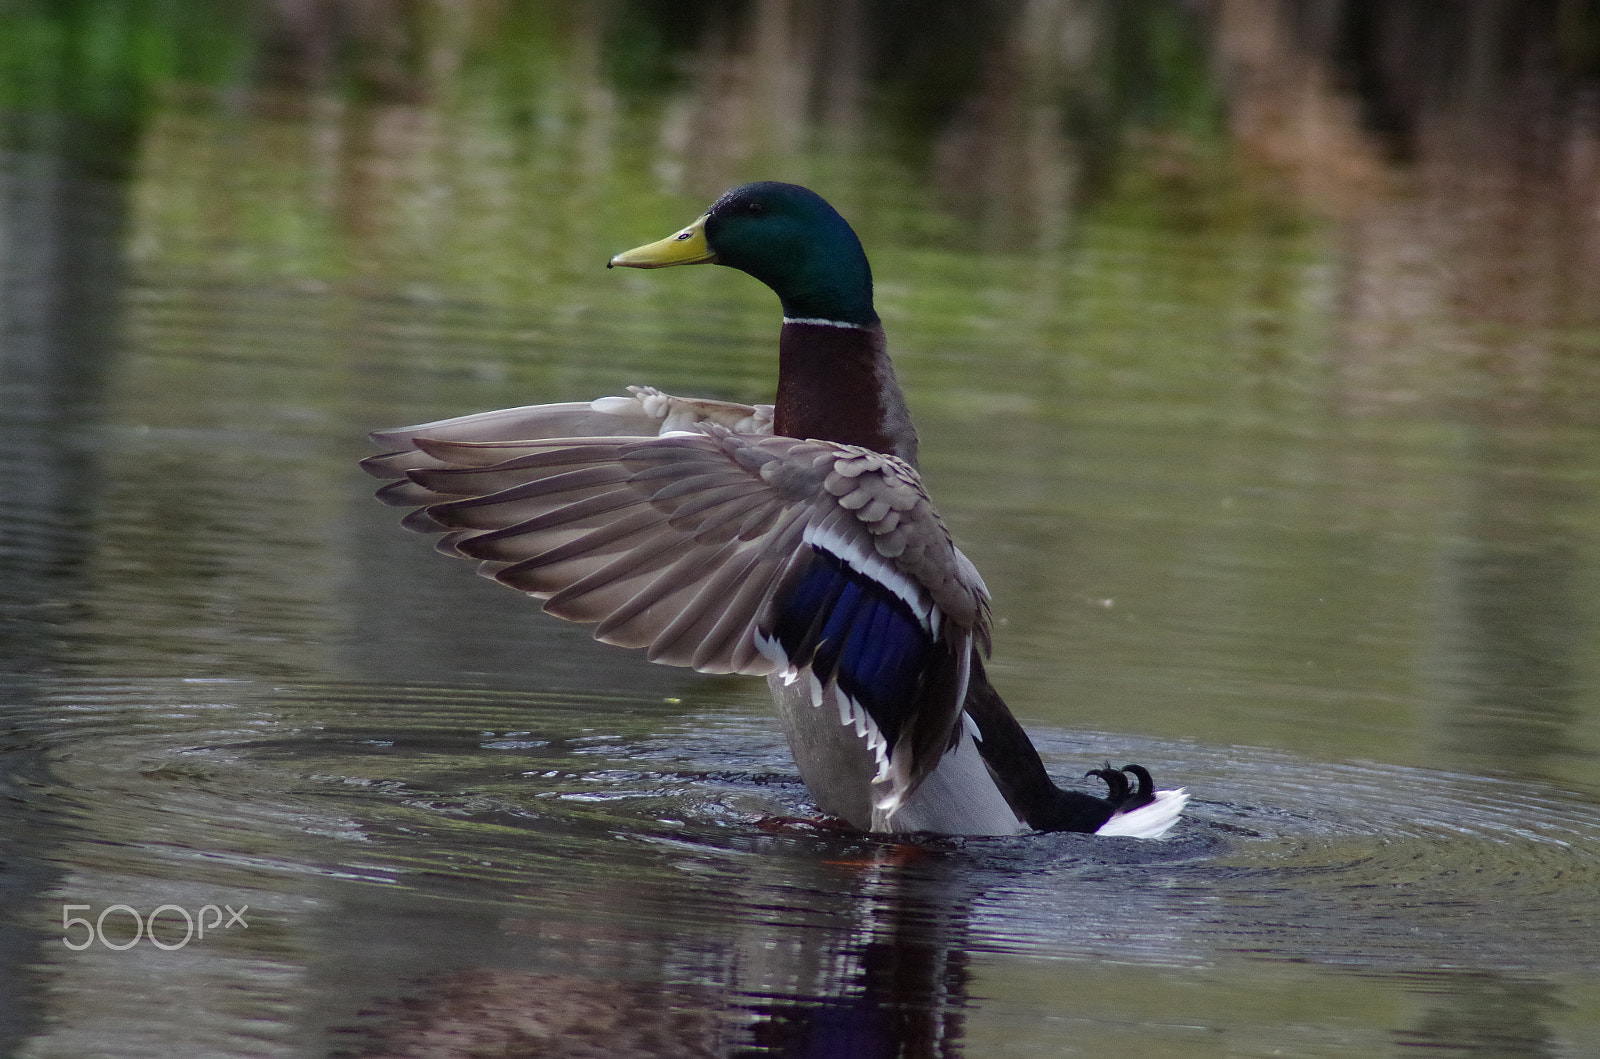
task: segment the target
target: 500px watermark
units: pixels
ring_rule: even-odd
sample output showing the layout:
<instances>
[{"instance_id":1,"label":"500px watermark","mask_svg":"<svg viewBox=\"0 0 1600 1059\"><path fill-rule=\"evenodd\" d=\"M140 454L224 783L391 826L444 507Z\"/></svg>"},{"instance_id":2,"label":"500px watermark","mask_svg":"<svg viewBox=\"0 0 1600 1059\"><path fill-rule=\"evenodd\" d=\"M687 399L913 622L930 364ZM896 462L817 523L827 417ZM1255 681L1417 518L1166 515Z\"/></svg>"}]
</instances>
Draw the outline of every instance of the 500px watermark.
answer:
<instances>
[{"instance_id":1,"label":"500px watermark","mask_svg":"<svg viewBox=\"0 0 1600 1059\"><path fill-rule=\"evenodd\" d=\"M242 905L236 910L230 905L206 904L195 915L181 906L165 903L144 916L130 905L120 903L107 906L93 920L73 913L93 910L89 904L63 904L62 909L63 942L69 950L80 951L88 948L97 941L106 948L120 951L132 948L143 938L156 947L168 951L181 949L194 939L203 939L207 931L227 930L234 927L249 928L244 916L249 905ZM125 921L131 921L131 935L124 930ZM109 937L106 930L109 919L113 929ZM158 921L162 926L161 934L156 933ZM178 926L182 923L182 935L178 938Z\"/></svg>"}]
</instances>

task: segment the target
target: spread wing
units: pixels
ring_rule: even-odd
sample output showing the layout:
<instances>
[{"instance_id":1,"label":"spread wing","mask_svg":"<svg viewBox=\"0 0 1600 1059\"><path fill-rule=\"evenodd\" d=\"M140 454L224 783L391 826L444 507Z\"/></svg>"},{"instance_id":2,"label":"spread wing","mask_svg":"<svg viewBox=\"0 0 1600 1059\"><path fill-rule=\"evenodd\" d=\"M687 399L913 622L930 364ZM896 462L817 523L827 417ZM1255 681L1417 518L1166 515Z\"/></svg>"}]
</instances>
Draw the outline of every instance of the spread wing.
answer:
<instances>
[{"instance_id":1,"label":"spread wing","mask_svg":"<svg viewBox=\"0 0 1600 1059\"><path fill-rule=\"evenodd\" d=\"M392 451L362 461L362 467L378 478L402 478L412 469L448 467L450 463L434 459L414 444L415 439L486 443L586 437L642 437L695 428L704 423L720 425L738 433L771 435L774 409L771 405L751 405L667 395L652 387L629 386L629 397L607 397L587 402L569 402L526 406L490 411L371 434L372 441ZM411 489L397 483L382 494L384 501L395 505L426 504L439 499L423 489Z\"/></svg>"},{"instance_id":2,"label":"spread wing","mask_svg":"<svg viewBox=\"0 0 1600 1059\"><path fill-rule=\"evenodd\" d=\"M483 425L498 431L557 423L560 430L607 411L579 403L521 409L375 435L407 447L366 462L379 477L405 475L379 492L386 501L419 508L405 519L410 528L442 533L441 550L480 561L482 573L543 600L547 612L594 626L601 641L645 649L652 660L710 672L769 673L810 681L818 704L826 687L840 691L840 720L855 725L877 758L886 807L908 796L957 736L973 644L987 648L988 603L981 579L956 549L911 468L895 458L851 445L736 432L706 414L665 435L467 440Z\"/></svg>"}]
</instances>

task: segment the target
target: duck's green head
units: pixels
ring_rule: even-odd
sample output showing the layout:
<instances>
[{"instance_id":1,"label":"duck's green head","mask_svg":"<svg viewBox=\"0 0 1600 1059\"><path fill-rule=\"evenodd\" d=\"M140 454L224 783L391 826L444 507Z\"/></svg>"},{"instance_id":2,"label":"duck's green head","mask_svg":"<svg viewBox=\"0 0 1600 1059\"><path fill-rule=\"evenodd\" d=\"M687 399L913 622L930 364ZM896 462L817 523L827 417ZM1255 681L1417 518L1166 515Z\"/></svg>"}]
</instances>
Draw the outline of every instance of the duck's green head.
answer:
<instances>
[{"instance_id":1,"label":"duck's green head","mask_svg":"<svg viewBox=\"0 0 1600 1059\"><path fill-rule=\"evenodd\" d=\"M819 195L799 185L763 181L737 187L724 194L702 217L671 237L615 255L607 266L654 268L713 262L742 270L771 287L780 297L786 317L870 325L878 319L873 307L870 267L859 240L850 225Z\"/></svg>"}]
</instances>

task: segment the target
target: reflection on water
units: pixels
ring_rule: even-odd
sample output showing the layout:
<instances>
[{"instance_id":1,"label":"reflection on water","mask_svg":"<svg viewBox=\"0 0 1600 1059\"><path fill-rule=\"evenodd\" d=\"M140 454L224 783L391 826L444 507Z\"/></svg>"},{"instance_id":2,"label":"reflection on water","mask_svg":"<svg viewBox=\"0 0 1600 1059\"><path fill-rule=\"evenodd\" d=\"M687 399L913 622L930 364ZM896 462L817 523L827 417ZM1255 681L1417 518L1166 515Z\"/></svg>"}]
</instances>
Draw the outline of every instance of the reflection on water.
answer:
<instances>
[{"instance_id":1,"label":"reflection on water","mask_svg":"<svg viewBox=\"0 0 1600 1059\"><path fill-rule=\"evenodd\" d=\"M173 1035L231 1054L276 1054L311 1039L353 1055L425 1054L466 1039L505 1049L547 1034L613 1054L724 1054L747 1046L794 1054L946 1054L1007 1033L985 1001L1014 1012L1045 1002L1038 989L1068 989L1050 1008L1099 1036L1122 1019L1173 1019L1161 991L1183 982L1184 1003L1236 1004L1292 966L1311 988L1336 990L1318 1017L1366 1019L1385 1009L1389 990L1434 997L1408 1035L1433 1041L1466 991L1524 998L1477 1012L1500 1035L1554 1035L1563 1010L1530 984L1554 974L1573 984L1600 970L1586 924L1599 871L1600 818L1540 787L1411 769L1321 765L1262 751L1134 744L1140 756L1177 752L1211 795L1174 841L1143 843L1069 835L906 844L775 820L805 811L805 791L762 714L654 700L438 688L191 680L129 684L54 682L31 707L11 700L20 726L51 725L48 774L18 769L5 777L28 838L60 874L27 905L90 904L248 906L248 928L206 938L194 954L43 947L56 1025L41 1041L42 1054L91 1054L126 1046L132 1023L154 1049ZM1128 747L1128 736L1096 735L1045 743L1054 761ZM161 1011L116 984L141 967L183 1004ZM1275 1010L1256 996L1233 1028L1264 1033ZM1147 1030L1152 1047L1180 1046L1188 1029Z\"/></svg>"},{"instance_id":2,"label":"reflection on water","mask_svg":"<svg viewBox=\"0 0 1600 1059\"><path fill-rule=\"evenodd\" d=\"M1573 737L1581 711L1578 660L1585 652L1584 623L1576 593L1582 565L1574 539L1560 523L1560 511L1570 510L1578 496L1549 463L1550 441L1541 427L1506 424L1485 439L1481 459L1484 469L1466 516L1470 521L1452 559L1460 575L1452 587L1461 597L1451 609L1455 626L1448 649L1455 656L1440 666L1441 679L1451 685L1450 746L1460 758L1488 769L1538 769L1543 761L1583 751Z\"/></svg>"},{"instance_id":3,"label":"reflection on water","mask_svg":"<svg viewBox=\"0 0 1600 1059\"><path fill-rule=\"evenodd\" d=\"M0 20L0 555L0 1041L19 1054L1008 1055L1375 1055L1426 1048L1527 1056L1588 1054L1600 1038L1595 894L1600 786L1593 586L1600 563L1600 224L1593 27L1579 5L1483 4L1461 18L1406 3L1023 4L415 4L408 2L240 5L12 4ZM643 278L605 273L606 256L680 223L726 185L769 175L818 185L858 225L873 256L880 302L921 429L931 490L997 596L996 676L1063 780L1105 760L1141 760L1197 793L1194 817L1162 844L1063 836L903 845L816 825L757 686L644 665L444 561L396 528L354 466L365 430L513 403L600 395L634 382L745 400L770 397L775 307L764 289L722 269ZM247 909L248 926L173 948L64 945L63 905Z\"/></svg>"}]
</instances>

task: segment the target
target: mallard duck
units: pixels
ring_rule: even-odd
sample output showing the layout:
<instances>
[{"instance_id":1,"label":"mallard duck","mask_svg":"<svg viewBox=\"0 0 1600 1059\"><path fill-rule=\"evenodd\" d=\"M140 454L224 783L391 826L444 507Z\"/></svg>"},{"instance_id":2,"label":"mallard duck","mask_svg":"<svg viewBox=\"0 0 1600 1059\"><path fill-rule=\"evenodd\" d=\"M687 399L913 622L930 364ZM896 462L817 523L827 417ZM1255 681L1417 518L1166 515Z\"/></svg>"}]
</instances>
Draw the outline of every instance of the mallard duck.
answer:
<instances>
[{"instance_id":1,"label":"mallard duck","mask_svg":"<svg viewBox=\"0 0 1600 1059\"><path fill-rule=\"evenodd\" d=\"M797 185L767 182L734 187L689 226L667 238L614 256L609 265L648 269L711 262L747 272L777 293L783 309L776 401L770 406L682 398L635 386L628 395L494 411L372 434L390 452L363 461L368 472L395 480L378 491L384 502L416 508L403 522L413 530L441 533L441 551L481 562L480 573L537 598L553 616L595 625L598 640L645 650L650 660L708 672L765 675L801 776L820 810L862 830L1000 836L1035 829L1158 838L1176 822L1187 793L1154 789L1149 772L1137 765L1089 770L1107 785L1106 797L1055 786L1030 740L985 676L990 630L989 594L976 568L954 545L917 472L917 437L887 352L866 255L852 227L822 197Z\"/></svg>"}]
</instances>

